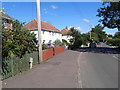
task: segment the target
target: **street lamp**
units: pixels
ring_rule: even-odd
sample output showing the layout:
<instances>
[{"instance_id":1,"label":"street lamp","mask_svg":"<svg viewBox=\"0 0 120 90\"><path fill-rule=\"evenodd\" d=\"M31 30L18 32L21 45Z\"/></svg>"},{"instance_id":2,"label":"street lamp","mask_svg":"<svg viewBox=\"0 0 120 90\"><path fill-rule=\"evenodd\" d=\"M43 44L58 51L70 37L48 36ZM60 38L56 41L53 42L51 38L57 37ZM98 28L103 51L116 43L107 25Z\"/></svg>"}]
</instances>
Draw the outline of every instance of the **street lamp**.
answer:
<instances>
[{"instance_id":1,"label":"street lamp","mask_svg":"<svg viewBox=\"0 0 120 90\"><path fill-rule=\"evenodd\" d=\"M37 0L37 14L38 26L38 39L39 51L39 63L43 62L42 61L42 46L41 39L42 41L41 37L42 39L41 34L41 26L40 13L40 0Z\"/></svg>"}]
</instances>

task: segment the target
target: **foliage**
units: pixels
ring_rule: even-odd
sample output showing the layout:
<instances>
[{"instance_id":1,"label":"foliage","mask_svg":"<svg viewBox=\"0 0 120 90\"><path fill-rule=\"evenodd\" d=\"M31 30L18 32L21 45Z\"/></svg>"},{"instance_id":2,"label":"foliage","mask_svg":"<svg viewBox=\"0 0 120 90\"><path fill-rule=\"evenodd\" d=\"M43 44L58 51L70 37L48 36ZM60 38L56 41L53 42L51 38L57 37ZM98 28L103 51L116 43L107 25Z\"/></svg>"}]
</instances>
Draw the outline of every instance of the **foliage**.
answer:
<instances>
[{"instance_id":1,"label":"foliage","mask_svg":"<svg viewBox=\"0 0 120 90\"><path fill-rule=\"evenodd\" d=\"M70 45L70 43L69 43L64 39L62 39L63 44L68 45Z\"/></svg>"},{"instance_id":2,"label":"foliage","mask_svg":"<svg viewBox=\"0 0 120 90\"><path fill-rule=\"evenodd\" d=\"M105 27L112 28L117 28L120 32L120 2L106 2L108 3L103 3L103 8L102 6L99 10L98 8L98 15L97 16L102 18L99 20Z\"/></svg>"},{"instance_id":3,"label":"foliage","mask_svg":"<svg viewBox=\"0 0 120 90\"><path fill-rule=\"evenodd\" d=\"M116 38L120 39L120 32L116 32L114 36L114 38Z\"/></svg>"},{"instance_id":4,"label":"foliage","mask_svg":"<svg viewBox=\"0 0 120 90\"><path fill-rule=\"evenodd\" d=\"M48 49L48 46L44 44L42 44L42 50Z\"/></svg>"},{"instance_id":5,"label":"foliage","mask_svg":"<svg viewBox=\"0 0 120 90\"><path fill-rule=\"evenodd\" d=\"M12 22L13 28L12 30L3 30L2 35L2 40L3 48L2 46L3 55L2 53L3 58L7 57L16 56L22 58L23 54L24 56L26 52L30 53L37 50L37 41L35 37L35 34L33 33L29 33L31 32L27 30L22 28L22 24L18 21L17 20Z\"/></svg>"},{"instance_id":6,"label":"foliage","mask_svg":"<svg viewBox=\"0 0 120 90\"><path fill-rule=\"evenodd\" d=\"M74 49L79 48L82 44L82 42L81 33L73 27L70 29L69 35L73 37L73 39L71 40L73 44L71 47L73 48L71 49Z\"/></svg>"},{"instance_id":7,"label":"foliage","mask_svg":"<svg viewBox=\"0 0 120 90\"><path fill-rule=\"evenodd\" d=\"M120 48L120 39L108 39L107 42L108 45L113 46L119 46Z\"/></svg>"},{"instance_id":8,"label":"foliage","mask_svg":"<svg viewBox=\"0 0 120 90\"><path fill-rule=\"evenodd\" d=\"M54 41L55 46L63 46L64 45L61 41L57 39L57 40Z\"/></svg>"},{"instance_id":9,"label":"foliage","mask_svg":"<svg viewBox=\"0 0 120 90\"><path fill-rule=\"evenodd\" d=\"M95 41L99 40L97 41L103 41L106 37L107 33L106 35L105 31L103 31L104 27L102 27L102 26L98 24L98 26L97 24L94 28L93 27L91 31L92 33L91 37L94 37L92 38L96 40Z\"/></svg>"},{"instance_id":10,"label":"foliage","mask_svg":"<svg viewBox=\"0 0 120 90\"><path fill-rule=\"evenodd\" d=\"M13 76L17 74L25 71L29 69L29 61L31 56L33 59L33 65L39 64L38 63L38 52L32 52L34 53L26 54L21 58L17 57L5 57L2 61L2 79L5 79L9 77Z\"/></svg>"},{"instance_id":11,"label":"foliage","mask_svg":"<svg viewBox=\"0 0 120 90\"><path fill-rule=\"evenodd\" d=\"M109 37L114 37L110 34L106 35Z\"/></svg>"},{"instance_id":12,"label":"foliage","mask_svg":"<svg viewBox=\"0 0 120 90\"><path fill-rule=\"evenodd\" d=\"M97 42L98 40L99 42L98 34L94 32L92 32L91 35L93 37L91 37L93 41Z\"/></svg>"},{"instance_id":13,"label":"foliage","mask_svg":"<svg viewBox=\"0 0 120 90\"><path fill-rule=\"evenodd\" d=\"M87 45L88 42L90 42L90 37L89 33L83 33L81 39L82 37L82 43L83 45Z\"/></svg>"}]
</instances>

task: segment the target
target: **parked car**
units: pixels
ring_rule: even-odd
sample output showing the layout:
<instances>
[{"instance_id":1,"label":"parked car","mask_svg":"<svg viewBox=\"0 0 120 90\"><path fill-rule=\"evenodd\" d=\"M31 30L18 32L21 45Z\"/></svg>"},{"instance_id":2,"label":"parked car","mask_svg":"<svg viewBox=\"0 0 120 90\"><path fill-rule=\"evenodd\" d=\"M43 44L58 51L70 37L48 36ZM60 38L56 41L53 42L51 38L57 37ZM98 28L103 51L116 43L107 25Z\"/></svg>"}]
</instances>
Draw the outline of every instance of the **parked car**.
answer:
<instances>
[{"instance_id":1,"label":"parked car","mask_svg":"<svg viewBox=\"0 0 120 90\"><path fill-rule=\"evenodd\" d=\"M51 47L55 47L55 46L52 42L51 44L47 44L47 46L51 48Z\"/></svg>"},{"instance_id":2,"label":"parked car","mask_svg":"<svg viewBox=\"0 0 120 90\"><path fill-rule=\"evenodd\" d=\"M93 43L93 42L89 44L89 47L92 48L96 48L96 43Z\"/></svg>"}]
</instances>

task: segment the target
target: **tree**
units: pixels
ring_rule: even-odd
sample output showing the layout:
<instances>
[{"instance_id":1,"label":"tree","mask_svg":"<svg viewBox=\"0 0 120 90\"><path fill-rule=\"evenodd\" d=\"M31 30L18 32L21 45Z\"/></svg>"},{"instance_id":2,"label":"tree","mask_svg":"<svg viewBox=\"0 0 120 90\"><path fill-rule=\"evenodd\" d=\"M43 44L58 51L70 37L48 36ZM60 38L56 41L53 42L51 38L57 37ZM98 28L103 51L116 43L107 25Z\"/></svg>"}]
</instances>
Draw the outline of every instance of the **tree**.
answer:
<instances>
[{"instance_id":1,"label":"tree","mask_svg":"<svg viewBox=\"0 0 120 90\"><path fill-rule=\"evenodd\" d=\"M114 37L110 34L106 35L109 37Z\"/></svg>"},{"instance_id":2,"label":"tree","mask_svg":"<svg viewBox=\"0 0 120 90\"><path fill-rule=\"evenodd\" d=\"M35 37L35 34L33 33L29 33L31 32L27 30L22 28L22 23L20 23L20 22L16 20L12 22L13 28L12 30L4 30L3 28L2 37L2 45L3 43L2 51L3 53L2 54L3 58L6 57L16 56L21 58L26 52L30 53L37 50L37 41Z\"/></svg>"},{"instance_id":3,"label":"tree","mask_svg":"<svg viewBox=\"0 0 120 90\"><path fill-rule=\"evenodd\" d=\"M73 27L70 29L70 32L68 34L73 37L72 40L73 46L72 44L73 48L78 48L82 45L82 41L81 34L78 30Z\"/></svg>"},{"instance_id":4,"label":"tree","mask_svg":"<svg viewBox=\"0 0 120 90\"><path fill-rule=\"evenodd\" d=\"M103 39L105 39L107 34L105 33L107 32L103 31L104 27L103 27L99 24L97 25L93 28L92 28L91 32L94 33L94 36L91 37L97 37L95 39L97 40L98 38L98 41L103 41ZM96 35L95 36L95 34L96 34Z\"/></svg>"},{"instance_id":5,"label":"tree","mask_svg":"<svg viewBox=\"0 0 120 90\"><path fill-rule=\"evenodd\" d=\"M120 39L120 32L116 32L114 36L114 38L116 38Z\"/></svg>"},{"instance_id":6,"label":"tree","mask_svg":"<svg viewBox=\"0 0 120 90\"><path fill-rule=\"evenodd\" d=\"M94 32L92 32L91 34L92 38L91 36L92 40L94 40L95 42L99 41L98 34Z\"/></svg>"},{"instance_id":7,"label":"tree","mask_svg":"<svg viewBox=\"0 0 120 90\"><path fill-rule=\"evenodd\" d=\"M81 35L82 37L81 36L82 40L82 44L85 45L89 42L90 42L90 37L89 33L84 33Z\"/></svg>"},{"instance_id":8,"label":"tree","mask_svg":"<svg viewBox=\"0 0 120 90\"><path fill-rule=\"evenodd\" d=\"M103 6L103 7L99 9L98 10L98 15L97 16L102 18L98 21L100 22L105 26L103 27L113 28L111 29L116 28L117 28L119 32L120 30L120 2L111 2L105 3L104 1Z\"/></svg>"}]
</instances>

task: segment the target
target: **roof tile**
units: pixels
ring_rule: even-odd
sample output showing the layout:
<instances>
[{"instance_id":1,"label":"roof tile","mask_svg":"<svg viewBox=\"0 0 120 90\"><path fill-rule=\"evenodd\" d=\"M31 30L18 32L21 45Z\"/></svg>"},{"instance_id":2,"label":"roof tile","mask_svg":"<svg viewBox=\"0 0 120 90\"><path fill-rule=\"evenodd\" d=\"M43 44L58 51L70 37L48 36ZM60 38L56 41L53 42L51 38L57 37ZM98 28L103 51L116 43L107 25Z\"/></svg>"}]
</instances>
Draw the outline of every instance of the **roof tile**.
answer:
<instances>
[{"instance_id":1,"label":"roof tile","mask_svg":"<svg viewBox=\"0 0 120 90\"><path fill-rule=\"evenodd\" d=\"M45 30L52 31L59 32L61 31L57 29L57 28L50 24L51 23L41 21L41 28ZM34 30L38 28L37 23L37 19L34 19L31 21L22 28L26 28L28 30Z\"/></svg>"},{"instance_id":2,"label":"roof tile","mask_svg":"<svg viewBox=\"0 0 120 90\"><path fill-rule=\"evenodd\" d=\"M70 31L66 28L62 30L61 31L62 35L68 35L66 34Z\"/></svg>"}]
</instances>

